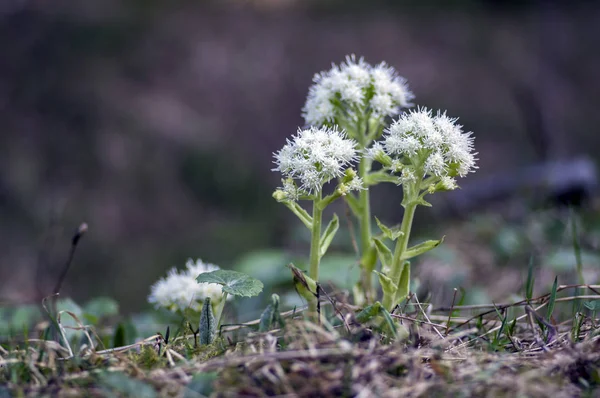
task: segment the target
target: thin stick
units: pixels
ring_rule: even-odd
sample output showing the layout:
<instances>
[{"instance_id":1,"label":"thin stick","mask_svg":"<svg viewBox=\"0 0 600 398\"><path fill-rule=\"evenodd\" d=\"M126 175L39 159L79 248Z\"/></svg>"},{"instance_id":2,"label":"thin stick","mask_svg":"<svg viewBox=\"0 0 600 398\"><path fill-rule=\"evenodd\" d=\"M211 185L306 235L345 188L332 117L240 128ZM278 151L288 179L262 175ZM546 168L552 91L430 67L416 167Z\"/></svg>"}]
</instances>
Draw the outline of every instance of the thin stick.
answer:
<instances>
[{"instance_id":1,"label":"thin stick","mask_svg":"<svg viewBox=\"0 0 600 398\"><path fill-rule=\"evenodd\" d=\"M457 292L458 291L455 287L454 289L453 300L452 299L451 309L449 312L448 319L445 332L445 336L448 336L450 329L450 323L455 303Z\"/></svg>"},{"instance_id":2,"label":"thin stick","mask_svg":"<svg viewBox=\"0 0 600 398\"><path fill-rule=\"evenodd\" d=\"M441 307L436 308L432 311L442 311L444 312L456 310L482 309L493 308L501 308L515 306L523 306L528 304L528 300L522 300L514 303L490 304L465 305L461 306ZM600 285L586 285L575 284L571 285L558 285L557 292L568 289L579 288L586 288L600 295ZM536 303L546 299L551 295L548 293L533 299L529 302ZM490 311L495 313L495 310Z\"/></svg>"},{"instance_id":3,"label":"thin stick","mask_svg":"<svg viewBox=\"0 0 600 398\"><path fill-rule=\"evenodd\" d=\"M55 287L52 293L59 294L60 290L72 263L77 245L79 241L83 235L88 229L88 225L86 223L82 223L78 228L73 236L70 250L69 255L61 273L58 279Z\"/></svg>"},{"instance_id":4,"label":"thin stick","mask_svg":"<svg viewBox=\"0 0 600 398\"><path fill-rule=\"evenodd\" d=\"M431 322L432 321L427 321L421 320L407 316L403 315L394 314L390 314L391 317L398 319L406 320L412 322L430 326L435 327L443 328L445 326L440 324Z\"/></svg>"},{"instance_id":5,"label":"thin stick","mask_svg":"<svg viewBox=\"0 0 600 398\"><path fill-rule=\"evenodd\" d=\"M419 308L423 314L427 322L431 323L431 322L428 316L424 310L423 309L418 299L416 294L414 294L413 297L417 304L418 304ZM433 327L432 327L441 339L445 338L444 337L437 329L434 325Z\"/></svg>"},{"instance_id":6,"label":"thin stick","mask_svg":"<svg viewBox=\"0 0 600 398\"><path fill-rule=\"evenodd\" d=\"M491 329L483 334L477 337L459 345L453 347L448 350L453 350L459 348L465 347L466 346L472 342L478 339L480 339L500 329L502 327L501 325ZM517 322L527 317L529 313L526 313L516 318ZM547 302L546 302L535 308L534 311L538 311L539 310L547 305Z\"/></svg>"},{"instance_id":7,"label":"thin stick","mask_svg":"<svg viewBox=\"0 0 600 398\"><path fill-rule=\"evenodd\" d=\"M333 300L322 287L318 282L317 284L317 288L318 292L319 290L324 294L331 304L334 310L339 316L347 330L348 334L350 334L350 328L344 316L338 308Z\"/></svg>"}]
</instances>

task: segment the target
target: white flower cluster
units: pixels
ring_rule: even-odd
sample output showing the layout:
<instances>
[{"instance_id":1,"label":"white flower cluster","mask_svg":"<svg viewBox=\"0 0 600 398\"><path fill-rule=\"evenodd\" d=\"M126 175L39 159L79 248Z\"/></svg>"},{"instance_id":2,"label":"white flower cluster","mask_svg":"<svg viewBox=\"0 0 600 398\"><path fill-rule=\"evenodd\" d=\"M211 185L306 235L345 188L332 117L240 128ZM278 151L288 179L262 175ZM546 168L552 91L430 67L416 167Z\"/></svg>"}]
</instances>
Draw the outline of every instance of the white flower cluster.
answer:
<instances>
[{"instance_id":1,"label":"white flower cluster","mask_svg":"<svg viewBox=\"0 0 600 398\"><path fill-rule=\"evenodd\" d=\"M175 268L170 269L166 278L159 279L151 288L151 293L148 298L148 302L155 305L155 307L162 307L174 312L178 311L183 311L188 308L200 312L202 307L203 302L206 297L210 298L213 305L219 302L222 298L221 285L212 283L198 283L195 278L202 273L218 270L218 266L212 264L204 263L199 259L195 262L190 258L186 263L186 270L180 272Z\"/></svg>"},{"instance_id":2,"label":"white flower cluster","mask_svg":"<svg viewBox=\"0 0 600 398\"><path fill-rule=\"evenodd\" d=\"M399 76L392 67L383 62L375 66L371 66L361 58L357 61L354 55L346 56L346 62L338 66L333 64L330 70L315 74L313 79L314 83L310 88L306 103L302 111L307 125L321 125L335 122L337 117L342 113L354 118L357 111L362 112L366 109L371 111L374 118L399 115L401 109L410 106L409 101L415 97L409 90L405 79Z\"/></svg>"},{"instance_id":3,"label":"white flower cluster","mask_svg":"<svg viewBox=\"0 0 600 398\"><path fill-rule=\"evenodd\" d=\"M290 200L295 200L302 195L309 195L321 191L324 184L335 178L342 177L351 162L355 161L357 157L356 144L354 140L346 138L345 133L338 131L337 127L329 128L311 127L305 130L299 129L297 134L278 152L274 154L276 167L273 171L279 171L288 179L284 181L284 185L281 189ZM297 189L293 179L300 180L301 186ZM361 186L360 181L357 181L352 187Z\"/></svg>"},{"instance_id":4,"label":"white flower cluster","mask_svg":"<svg viewBox=\"0 0 600 398\"><path fill-rule=\"evenodd\" d=\"M445 113L438 112L436 116L432 116L431 110L421 108L404 114L387 129L384 134L383 145L376 144L368 152L368 156L376 159L384 153L393 158L401 157L416 165L422 165L424 174L421 178L427 175L440 177L444 188L453 188L457 185L451 178L457 176L463 177L477 168L474 150L472 132L464 133L461 125L457 124L457 119L448 117ZM408 174L400 179L413 178Z\"/></svg>"}]
</instances>

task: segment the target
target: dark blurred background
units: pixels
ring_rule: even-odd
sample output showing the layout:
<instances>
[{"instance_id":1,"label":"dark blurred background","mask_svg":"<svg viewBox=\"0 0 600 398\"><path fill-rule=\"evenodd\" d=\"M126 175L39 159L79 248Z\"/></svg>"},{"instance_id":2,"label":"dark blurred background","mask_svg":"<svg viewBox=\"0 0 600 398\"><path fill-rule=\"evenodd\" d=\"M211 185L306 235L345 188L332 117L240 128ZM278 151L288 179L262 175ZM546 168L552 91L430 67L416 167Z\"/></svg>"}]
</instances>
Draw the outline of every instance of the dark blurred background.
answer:
<instances>
[{"instance_id":1,"label":"dark blurred background","mask_svg":"<svg viewBox=\"0 0 600 398\"><path fill-rule=\"evenodd\" d=\"M231 268L247 253L267 248L305 251L290 213L270 197L280 178L272 171L272 155L303 122L300 112L313 74L341 61L353 52L373 64L385 60L407 78L418 104L444 109L475 133L480 170L464 181L462 194L480 195L498 175L510 180L531 165L585 158L584 172L577 168L569 176L594 173L598 154L600 110L600 8L594 2L446 0L436 1L296 1L292 0L216 1L127 1L105 0L68 1L2 0L0 8L0 302L27 302L52 289L66 258L73 230L83 221L90 224L62 290L80 301L100 294L117 298L125 312L145 309L149 286L171 266L182 266L189 256ZM422 230L432 239L449 232L439 226L475 210L456 194L454 206L440 205L434 212L420 211ZM373 212L391 223L399 222L401 214L399 188L376 187Z\"/></svg>"}]
</instances>

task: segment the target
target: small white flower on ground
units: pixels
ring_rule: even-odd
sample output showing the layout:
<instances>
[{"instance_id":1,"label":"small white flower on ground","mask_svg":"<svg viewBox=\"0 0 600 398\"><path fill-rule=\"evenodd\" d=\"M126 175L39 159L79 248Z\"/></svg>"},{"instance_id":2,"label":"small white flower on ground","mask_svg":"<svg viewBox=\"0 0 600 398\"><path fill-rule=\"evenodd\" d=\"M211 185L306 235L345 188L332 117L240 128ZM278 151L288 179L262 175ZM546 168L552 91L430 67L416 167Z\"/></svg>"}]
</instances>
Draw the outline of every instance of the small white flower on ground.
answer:
<instances>
[{"instance_id":1,"label":"small white flower on ground","mask_svg":"<svg viewBox=\"0 0 600 398\"><path fill-rule=\"evenodd\" d=\"M300 180L299 191L293 190L290 182L284 183L283 192L287 193L290 199L303 195L310 195L320 191L325 183L342 176L351 163L357 159L356 141L346 138L345 132L340 132L335 126L331 128L321 128L311 127L305 130L299 129L297 134L278 152L274 154L276 167L273 171L280 171L284 177Z\"/></svg>"},{"instance_id":2,"label":"small white flower on ground","mask_svg":"<svg viewBox=\"0 0 600 398\"><path fill-rule=\"evenodd\" d=\"M212 305L216 305L222 298L221 286L217 284L200 284L196 281L196 277L202 273L218 270L218 266L212 264L204 263L199 259L194 262L192 259L188 259L185 271L181 272L174 268L168 271L167 276L158 280L151 288L151 292L148 298L148 302L152 304L157 308L161 307L173 312L182 311L189 308L195 311L200 311L202 307L204 299L210 297Z\"/></svg>"}]
</instances>

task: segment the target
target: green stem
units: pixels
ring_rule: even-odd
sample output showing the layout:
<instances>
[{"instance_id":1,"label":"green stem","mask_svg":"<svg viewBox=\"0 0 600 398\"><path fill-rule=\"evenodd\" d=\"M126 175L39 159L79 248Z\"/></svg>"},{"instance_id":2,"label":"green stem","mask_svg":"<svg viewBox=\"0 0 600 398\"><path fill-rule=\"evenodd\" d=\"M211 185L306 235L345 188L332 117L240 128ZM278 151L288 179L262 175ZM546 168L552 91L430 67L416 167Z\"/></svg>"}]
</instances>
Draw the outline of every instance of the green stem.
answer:
<instances>
[{"instance_id":1,"label":"green stem","mask_svg":"<svg viewBox=\"0 0 600 398\"><path fill-rule=\"evenodd\" d=\"M416 201L408 201L406 205L401 226L402 234L398 237L393 256L390 275L390 279L394 282L395 286L400 290L400 283L403 263L402 258L407 248L415 212L417 205ZM383 306L389 311L393 310L393 306L395 306L397 299L396 294L392 295L388 295L384 294L383 302Z\"/></svg>"},{"instance_id":2,"label":"green stem","mask_svg":"<svg viewBox=\"0 0 600 398\"><path fill-rule=\"evenodd\" d=\"M360 213L359 218L361 246L361 257L363 260L367 258L366 254L368 253L371 247L371 223L370 200L369 189L362 189L359 194L359 203ZM371 293L372 287L372 273L366 271L366 265L361 263L365 290L364 294L368 301L373 297ZM359 163L359 176L365 181L367 175L371 167L371 161L364 156Z\"/></svg>"},{"instance_id":3,"label":"green stem","mask_svg":"<svg viewBox=\"0 0 600 398\"><path fill-rule=\"evenodd\" d=\"M217 320L217 329L218 331L221 324L221 320L224 308L228 294L227 292L222 292L222 297L217 308L217 312L216 316Z\"/></svg>"},{"instance_id":4,"label":"green stem","mask_svg":"<svg viewBox=\"0 0 600 398\"><path fill-rule=\"evenodd\" d=\"M319 280L320 250L321 231L323 210L320 208L319 203L322 197L322 192L320 191L316 193L313 205L313 207L311 237L310 258L309 277L317 283ZM309 312L315 314L317 306L316 300L311 300L309 303Z\"/></svg>"}]
</instances>

